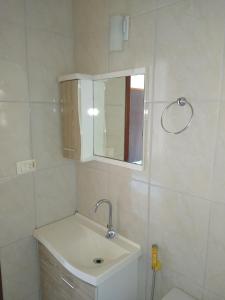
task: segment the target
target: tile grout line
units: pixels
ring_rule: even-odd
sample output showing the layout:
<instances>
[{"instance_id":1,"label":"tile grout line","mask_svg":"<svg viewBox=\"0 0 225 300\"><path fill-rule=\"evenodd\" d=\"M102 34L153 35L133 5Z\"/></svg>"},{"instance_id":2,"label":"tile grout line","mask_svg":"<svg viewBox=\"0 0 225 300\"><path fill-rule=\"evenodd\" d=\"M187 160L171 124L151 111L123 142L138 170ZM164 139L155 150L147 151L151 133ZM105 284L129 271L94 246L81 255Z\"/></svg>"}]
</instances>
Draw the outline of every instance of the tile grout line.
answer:
<instances>
[{"instance_id":1,"label":"tile grout line","mask_svg":"<svg viewBox=\"0 0 225 300\"><path fill-rule=\"evenodd\" d=\"M225 80L225 73L224 69L225 63L225 28L223 31L223 45L221 61L220 76L218 95L220 99L218 106L217 128L216 133L214 150L214 154L213 161L211 167L210 189L209 191L208 191L211 195L213 183L213 179L215 174L216 162L217 152L219 141L219 135L221 115L222 115L221 110L221 106L223 102L223 84ZM214 200L210 202L209 218L208 227L207 238L207 242L205 260L204 276L203 283L203 289L206 290L207 273L208 265L209 250L210 238L210 230L212 222L213 210L214 205L218 202ZM202 295L202 300L204 300L204 295ZM225 26L225 21L224 24Z\"/></svg>"},{"instance_id":2,"label":"tile grout line","mask_svg":"<svg viewBox=\"0 0 225 300\"><path fill-rule=\"evenodd\" d=\"M150 14L156 12L157 12L165 8L171 7L176 5L180 2L186 1L184 0L177 0L172 3L166 4L167 5L162 5L158 7L155 7L146 11L147 12L142 12L130 14L131 17L140 17L144 15Z\"/></svg>"},{"instance_id":3,"label":"tile grout line","mask_svg":"<svg viewBox=\"0 0 225 300\"><path fill-rule=\"evenodd\" d=\"M151 179L151 165L153 146L153 131L154 111L152 106L152 108L148 108L152 110L151 111L149 115L150 121L148 125L149 127L147 128L148 132L147 143L149 140L150 146L149 144L148 163L148 196L147 200L148 204L148 211L147 218L148 216L147 225L147 242L146 240L148 252L147 253L147 266L145 282L145 299L147 300L149 299L149 295L150 291L149 288L150 286L152 290L152 284L150 283L150 279L152 275L152 271L150 269L150 262L151 258L150 251L151 247L150 242L151 244L151 239L150 234L151 230L150 225L151 227L151 187L150 183ZM152 60L153 64L151 69L149 66L148 79L148 96L153 99L154 99L155 79L156 56L157 34L158 23L157 18L157 13L154 13L154 40L153 47ZM146 144L145 147L146 149Z\"/></svg>"},{"instance_id":4,"label":"tile grout line","mask_svg":"<svg viewBox=\"0 0 225 300\"><path fill-rule=\"evenodd\" d=\"M34 174L40 172L54 169L59 168L65 166L71 166L71 163L70 165L71 160L70 160L68 161L67 161L50 166L42 168L38 168L34 171L29 172L19 175L12 175L5 177L0 177L0 185L6 183L4 182L9 182L11 180L15 180L21 177L22 176L26 176L31 175L32 172Z\"/></svg>"},{"instance_id":5,"label":"tile grout line","mask_svg":"<svg viewBox=\"0 0 225 300\"><path fill-rule=\"evenodd\" d=\"M24 0L24 4L25 24L25 35L26 55L26 67L28 83L28 91L30 115L30 125L29 123L30 129L30 145L31 157L34 158L33 139L32 133L33 131L33 123L32 125L33 117L31 99L31 84L30 79L29 58L29 50L28 39L29 35L28 30L28 15L27 4L26 0ZM33 193L34 213L34 219L35 229L37 225L37 208L36 193L36 189L35 176L33 171L31 175L32 176L33 188Z\"/></svg>"},{"instance_id":6,"label":"tile grout line","mask_svg":"<svg viewBox=\"0 0 225 300\"><path fill-rule=\"evenodd\" d=\"M25 25L25 43L26 63L26 68L28 84L28 95L29 99L28 100L29 110L29 114L30 118L29 121L29 125L30 139L29 137L30 145L30 149L32 160L34 157L33 141L32 130L33 126L32 122L33 120L33 116L31 98L31 84L30 80L31 80L30 74L29 63L29 58L28 33L28 17L27 2L28 1L24 0L24 5ZM38 227L37 226L37 208L36 193L35 172L32 172L31 176L32 178L33 187L32 189L33 195L34 215L34 228ZM35 294L38 293L38 297L40 300L40 284L37 291L33 291ZM35 240L35 247L37 251L37 243Z\"/></svg>"},{"instance_id":7,"label":"tile grout line","mask_svg":"<svg viewBox=\"0 0 225 300\"><path fill-rule=\"evenodd\" d=\"M56 105L60 106L60 102L59 100L55 101L43 100L34 100L36 101L28 100L14 100L10 99L12 100L0 100L0 105L1 103L12 104L16 103L21 104L29 103L32 104L41 104L52 105ZM201 99L203 100L196 100L192 101L192 104L204 105L207 103L213 104L217 104L221 102L221 100L219 99L211 99L205 100ZM157 101L149 99L145 99L144 103L148 104L148 103L156 105L156 104L160 105L161 104L168 104L172 102L176 98L174 98L170 100L172 101L161 100ZM222 101L223 103L223 100Z\"/></svg>"},{"instance_id":8,"label":"tile grout line","mask_svg":"<svg viewBox=\"0 0 225 300\"><path fill-rule=\"evenodd\" d=\"M13 245L21 241L27 240L27 239L32 237L32 233L29 235L24 235L24 236L14 240L10 242L5 244L6 245L0 246L0 250L11 246L12 245Z\"/></svg>"},{"instance_id":9,"label":"tile grout line","mask_svg":"<svg viewBox=\"0 0 225 300\"><path fill-rule=\"evenodd\" d=\"M150 185L157 188L169 191L174 193L178 193L184 196L186 196L200 199L205 201L212 202L213 200L209 198L204 197L200 195L192 193L174 189L167 186L159 185L161 184L151 183L150 181Z\"/></svg>"},{"instance_id":10,"label":"tile grout line","mask_svg":"<svg viewBox=\"0 0 225 300\"><path fill-rule=\"evenodd\" d=\"M150 183L151 186L156 188L171 192L172 193L178 193L182 196L196 198L200 200L206 201L208 202L215 203L223 205L225 205L225 202L223 201L214 200L209 198L206 198L202 196L200 196L196 194L187 193L183 191L172 189L168 187L155 184Z\"/></svg>"},{"instance_id":11,"label":"tile grout line","mask_svg":"<svg viewBox=\"0 0 225 300\"><path fill-rule=\"evenodd\" d=\"M107 68L106 66L107 72L110 72L110 53L109 44L110 28L110 24L109 26L110 21L109 8L109 1L111 0L109 0L106 2L107 20L108 24L107 25L107 60L106 58L107 62Z\"/></svg>"}]
</instances>

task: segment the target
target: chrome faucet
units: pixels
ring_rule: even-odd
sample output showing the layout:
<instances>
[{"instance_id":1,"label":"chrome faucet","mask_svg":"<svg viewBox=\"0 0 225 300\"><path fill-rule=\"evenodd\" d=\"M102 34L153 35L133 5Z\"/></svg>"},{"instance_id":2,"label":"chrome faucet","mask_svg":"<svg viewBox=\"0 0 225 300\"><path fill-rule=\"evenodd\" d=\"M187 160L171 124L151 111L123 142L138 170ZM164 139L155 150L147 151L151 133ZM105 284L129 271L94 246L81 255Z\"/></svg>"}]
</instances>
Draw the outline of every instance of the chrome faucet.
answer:
<instances>
[{"instance_id":1,"label":"chrome faucet","mask_svg":"<svg viewBox=\"0 0 225 300\"><path fill-rule=\"evenodd\" d=\"M108 204L109 208L109 218L107 226L108 229L106 234L106 238L109 239L114 239L116 236L116 232L113 228L112 221L112 205L111 201L110 201L106 199L102 199L98 201L95 206L95 212L97 212L98 208L103 204Z\"/></svg>"}]
</instances>

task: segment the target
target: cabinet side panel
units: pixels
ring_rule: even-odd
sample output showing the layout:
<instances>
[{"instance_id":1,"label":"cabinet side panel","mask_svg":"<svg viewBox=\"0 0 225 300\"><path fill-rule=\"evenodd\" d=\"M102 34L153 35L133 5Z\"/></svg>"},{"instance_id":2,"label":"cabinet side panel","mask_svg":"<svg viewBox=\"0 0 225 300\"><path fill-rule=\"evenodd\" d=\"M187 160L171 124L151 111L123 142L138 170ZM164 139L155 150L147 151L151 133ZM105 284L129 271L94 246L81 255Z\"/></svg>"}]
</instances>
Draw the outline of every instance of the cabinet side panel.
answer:
<instances>
[{"instance_id":1,"label":"cabinet side panel","mask_svg":"<svg viewBox=\"0 0 225 300\"><path fill-rule=\"evenodd\" d=\"M131 263L123 269L115 274L107 280L102 283L98 288L98 300L138 300L137 297L137 287L138 277L137 279L138 262L136 261Z\"/></svg>"}]
</instances>

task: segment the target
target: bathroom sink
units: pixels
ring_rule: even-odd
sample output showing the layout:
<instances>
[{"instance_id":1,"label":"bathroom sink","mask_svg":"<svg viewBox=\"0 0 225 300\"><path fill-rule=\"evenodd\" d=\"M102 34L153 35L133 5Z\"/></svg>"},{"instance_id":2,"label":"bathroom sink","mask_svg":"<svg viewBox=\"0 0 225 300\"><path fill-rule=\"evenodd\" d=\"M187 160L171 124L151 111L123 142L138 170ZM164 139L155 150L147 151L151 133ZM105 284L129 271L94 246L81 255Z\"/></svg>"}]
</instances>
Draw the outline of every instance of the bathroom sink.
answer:
<instances>
[{"instance_id":1,"label":"bathroom sink","mask_svg":"<svg viewBox=\"0 0 225 300\"><path fill-rule=\"evenodd\" d=\"M71 273L82 280L90 284L97 286L114 274L133 261L138 259L141 255L141 250L140 246L118 234L115 239L111 240L105 238L106 228L77 213L77 214L49 225L44 226L34 231L33 236L48 249L53 256Z\"/></svg>"}]
</instances>

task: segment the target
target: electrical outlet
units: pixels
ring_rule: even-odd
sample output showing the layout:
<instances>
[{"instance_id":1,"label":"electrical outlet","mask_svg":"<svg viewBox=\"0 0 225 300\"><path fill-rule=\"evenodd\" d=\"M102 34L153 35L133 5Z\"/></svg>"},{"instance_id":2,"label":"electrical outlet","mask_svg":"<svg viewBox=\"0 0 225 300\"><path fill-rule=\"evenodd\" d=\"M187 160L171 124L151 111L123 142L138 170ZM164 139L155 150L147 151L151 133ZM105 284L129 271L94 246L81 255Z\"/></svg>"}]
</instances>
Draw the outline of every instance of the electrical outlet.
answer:
<instances>
[{"instance_id":1,"label":"electrical outlet","mask_svg":"<svg viewBox=\"0 0 225 300\"><path fill-rule=\"evenodd\" d=\"M25 161L21 161L16 163L17 173L19 175L31 172L36 170L36 161L34 160L27 160Z\"/></svg>"}]
</instances>

